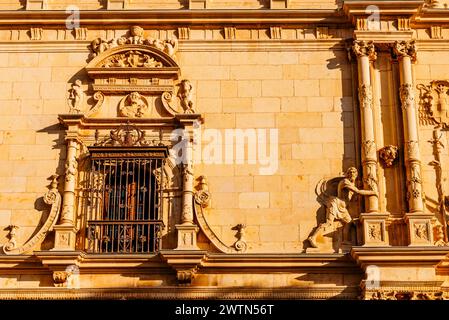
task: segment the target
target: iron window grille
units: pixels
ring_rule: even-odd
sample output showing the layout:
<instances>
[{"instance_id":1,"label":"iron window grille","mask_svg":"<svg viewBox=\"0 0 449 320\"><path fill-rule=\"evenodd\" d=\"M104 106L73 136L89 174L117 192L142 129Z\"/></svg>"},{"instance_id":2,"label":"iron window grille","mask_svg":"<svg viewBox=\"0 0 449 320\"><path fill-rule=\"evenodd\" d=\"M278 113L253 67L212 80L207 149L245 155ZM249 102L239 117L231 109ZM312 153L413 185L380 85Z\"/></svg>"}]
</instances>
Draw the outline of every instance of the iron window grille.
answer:
<instances>
[{"instance_id":1,"label":"iron window grille","mask_svg":"<svg viewBox=\"0 0 449 320\"><path fill-rule=\"evenodd\" d=\"M167 154L166 148L137 147L123 148L93 147L89 150L91 154L91 168L86 177L86 195L87 233L87 251L94 253L157 253L161 247L161 233L164 227L163 218L163 198L162 194L165 177L163 168Z\"/></svg>"}]
</instances>

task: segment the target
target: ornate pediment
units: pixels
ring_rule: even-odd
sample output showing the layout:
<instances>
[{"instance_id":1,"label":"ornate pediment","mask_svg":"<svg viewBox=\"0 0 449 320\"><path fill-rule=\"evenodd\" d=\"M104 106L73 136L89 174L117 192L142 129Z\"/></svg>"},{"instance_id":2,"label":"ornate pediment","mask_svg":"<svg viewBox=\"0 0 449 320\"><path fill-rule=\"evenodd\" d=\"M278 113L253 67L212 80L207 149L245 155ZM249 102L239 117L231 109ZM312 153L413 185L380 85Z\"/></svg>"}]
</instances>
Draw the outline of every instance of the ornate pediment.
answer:
<instances>
[{"instance_id":1,"label":"ornate pediment","mask_svg":"<svg viewBox=\"0 0 449 320\"><path fill-rule=\"evenodd\" d=\"M449 127L449 81L445 80L437 80L435 81L431 81L429 85L419 84L416 88L420 90L419 113L420 125L440 125L445 128Z\"/></svg>"},{"instance_id":2,"label":"ornate pediment","mask_svg":"<svg viewBox=\"0 0 449 320\"><path fill-rule=\"evenodd\" d=\"M146 45L125 45L106 50L92 60L86 67L87 75L94 80L93 87L94 91L101 91L105 93L136 92L152 92L161 93L167 91L171 92L174 91L175 82L179 77L180 73L180 69L176 62L169 56L156 48Z\"/></svg>"},{"instance_id":3,"label":"ornate pediment","mask_svg":"<svg viewBox=\"0 0 449 320\"><path fill-rule=\"evenodd\" d=\"M73 83L68 96L68 102L70 113L83 114L88 117L98 113L111 117L111 111L102 109L102 104L108 104L108 108L112 107L117 109L117 117L136 118L148 118L174 116L181 113L195 113L192 95L193 87L189 80L180 80L180 68L176 61L176 54L178 47L178 41L174 39L167 40L144 38L144 31L141 27L133 26L127 35L109 40L98 38L93 41L90 46L93 58L85 68L89 79L87 84L78 79Z\"/></svg>"}]
</instances>

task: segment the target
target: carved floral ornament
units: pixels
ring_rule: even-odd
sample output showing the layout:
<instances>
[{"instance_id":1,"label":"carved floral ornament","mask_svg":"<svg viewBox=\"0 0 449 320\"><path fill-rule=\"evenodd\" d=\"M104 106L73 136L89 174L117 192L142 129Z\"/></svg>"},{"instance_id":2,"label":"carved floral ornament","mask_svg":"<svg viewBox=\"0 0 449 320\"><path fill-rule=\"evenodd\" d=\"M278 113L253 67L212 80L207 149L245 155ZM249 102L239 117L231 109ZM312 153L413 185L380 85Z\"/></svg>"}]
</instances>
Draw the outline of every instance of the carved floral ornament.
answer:
<instances>
[{"instance_id":1,"label":"carved floral ornament","mask_svg":"<svg viewBox=\"0 0 449 320\"><path fill-rule=\"evenodd\" d=\"M410 41L396 41L393 45L393 53L399 57L410 57L412 61L416 61L417 56L417 52L415 42L414 40Z\"/></svg>"}]
</instances>

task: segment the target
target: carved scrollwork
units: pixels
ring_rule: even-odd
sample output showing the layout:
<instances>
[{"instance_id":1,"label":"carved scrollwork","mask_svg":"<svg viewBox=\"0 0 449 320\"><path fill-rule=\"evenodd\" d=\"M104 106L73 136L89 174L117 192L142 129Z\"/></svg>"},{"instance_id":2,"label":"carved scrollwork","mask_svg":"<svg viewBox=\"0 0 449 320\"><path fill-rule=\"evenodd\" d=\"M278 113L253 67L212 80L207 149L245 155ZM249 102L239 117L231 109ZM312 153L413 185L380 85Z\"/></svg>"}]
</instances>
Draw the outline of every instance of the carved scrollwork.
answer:
<instances>
[{"instance_id":1,"label":"carved scrollwork","mask_svg":"<svg viewBox=\"0 0 449 320\"><path fill-rule=\"evenodd\" d=\"M385 290L376 290L378 291L372 292L370 296L368 294L368 300L446 300L447 298L444 292L440 291L434 292L413 291Z\"/></svg>"},{"instance_id":2,"label":"carved scrollwork","mask_svg":"<svg viewBox=\"0 0 449 320\"><path fill-rule=\"evenodd\" d=\"M100 66L106 68L163 68L163 63L148 55L139 51L128 51L128 52L116 54L111 56L104 60Z\"/></svg>"},{"instance_id":3,"label":"carved scrollwork","mask_svg":"<svg viewBox=\"0 0 449 320\"><path fill-rule=\"evenodd\" d=\"M16 244L13 246L3 245L3 252L6 254L20 254L25 253L33 249L36 245L44 240L48 232L52 230L58 218L60 210L61 204L61 196L57 188L58 182L57 183L58 175L53 175L51 184L49 190L44 196L43 199L46 204L51 205L50 212L46 220L38 232L33 236L24 244L20 246Z\"/></svg>"},{"instance_id":4,"label":"carved scrollwork","mask_svg":"<svg viewBox=\"0 0 449 320\"><path fill-rule=\"evenodd\" d=\"M211 195L209 191L208 190L207 180L205 176L201 176L198 178L199 182L198 191L195 193L194 198L195 202L201 206L201 207L205 208L209 206L211 199Z\"/></svg>"},{"instance_id":5,"label":"carved scrollwork","mask_svg":"<svg viewBox=\"0 0 449 320\"><path fill-rule=\"evenodd\" d=\"M237 235L236 233L237 240L233 245L236 251L241 252L245 252L247 249L247 245L245 237L245 233L246 225L244 224L238 224L232 229L237 230Z\"/></svg>"},{"instance_id":6,"label":"carved scrollwork","mask_svg":"<svg viewBox=\"0 0 449 320\"><path fill-rule=\"evenodd\" d=\"M19 226L14 225L10 225L9 227L8 225L9 235L8 233L9 240L4 246L4 250L6 251L10 251L16 248L17 248L17 231L19 228Z\"/></svg>"},{"instance_id":7,"label":"carved scrollwork","mask_svg":"<svg viewBox=\"0 0 449 320\"><path fill-rule=\"evenodd\" d=\"M88 117L93 115L97 113L101 107L104 101L104 95L102 92L98 91L94 93L93 97L94 101L96 101L95 105L89 110L86 112L86 116Z\"/></svg>"}]
</instances>

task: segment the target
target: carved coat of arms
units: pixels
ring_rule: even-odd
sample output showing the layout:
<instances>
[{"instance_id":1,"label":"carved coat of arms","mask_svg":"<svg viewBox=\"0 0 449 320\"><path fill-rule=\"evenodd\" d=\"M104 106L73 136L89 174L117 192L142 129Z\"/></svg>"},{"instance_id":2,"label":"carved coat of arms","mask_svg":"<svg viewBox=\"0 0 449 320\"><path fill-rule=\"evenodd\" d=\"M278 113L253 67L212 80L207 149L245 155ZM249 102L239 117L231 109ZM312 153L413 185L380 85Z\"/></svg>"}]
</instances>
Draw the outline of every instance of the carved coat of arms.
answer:
<instances>
[{"instance_id":1,"label":"carved coat of arms","mask_svg":"<svg viewBox=\"0 0 449 320\"><path fill-rule=\"evenodd\" d=\"M448 104L449 86L449 81L445 80L438 80L436 81L432 81L429 85L419 84L417 87L420 91L419 119L421 125L440 125L444 128L449 128L449 108Z\"/></svg>"}]
</instances>

